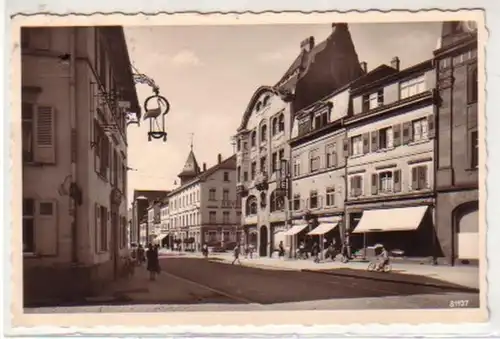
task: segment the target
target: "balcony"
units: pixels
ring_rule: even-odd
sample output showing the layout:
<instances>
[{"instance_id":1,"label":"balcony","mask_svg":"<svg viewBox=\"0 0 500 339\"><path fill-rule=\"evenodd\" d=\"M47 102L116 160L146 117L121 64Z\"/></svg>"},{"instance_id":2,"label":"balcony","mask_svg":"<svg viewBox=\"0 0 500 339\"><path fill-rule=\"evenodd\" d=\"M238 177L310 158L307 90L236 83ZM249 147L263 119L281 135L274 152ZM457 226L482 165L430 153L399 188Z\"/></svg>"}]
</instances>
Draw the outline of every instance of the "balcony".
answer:
<instances>
[{"instance_id":1,"label":"balcony","mask_svg":"<svg viewBox=\"0 0 500 339\"><path fill-rule=\"evenodd\" d=\"M236 189L236 194L241 197L245 197L248 196L248 189L245 185L240 183L241 184L237 184Z\"/></svg>"},{"instance_id":2,"label":"balcony","mask_svg":"<svg viewBox=\"0 0 500 339\"><path fill-rule=\"evenodd\" d=\"M264 191L268 189L268 181L269 179L267 173L263 172L260 172L256 177L254 183L255 181L255 187L260 191Z\"/></svg>"}]
</instances>

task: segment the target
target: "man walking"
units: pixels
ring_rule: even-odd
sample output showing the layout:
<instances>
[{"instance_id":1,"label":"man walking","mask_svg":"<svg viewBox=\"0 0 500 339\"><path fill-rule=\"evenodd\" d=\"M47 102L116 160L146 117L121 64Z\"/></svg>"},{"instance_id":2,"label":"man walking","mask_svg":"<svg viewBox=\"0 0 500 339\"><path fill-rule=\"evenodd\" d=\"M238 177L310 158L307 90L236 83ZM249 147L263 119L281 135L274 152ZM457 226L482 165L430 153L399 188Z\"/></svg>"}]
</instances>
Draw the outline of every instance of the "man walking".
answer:
<instances>
[{"instance_id":1,"label":"man walking","mask_svg":"<svg viewBox=\"0 0 500 339\"><path fill-rule=\"evenodd\" d=\"M239 260L240 250L240 244L238 243L235 247L233 251L234 258L232 262L233 265L236 261L241 265L240 258Z\"/></svg>"}]
</instances>

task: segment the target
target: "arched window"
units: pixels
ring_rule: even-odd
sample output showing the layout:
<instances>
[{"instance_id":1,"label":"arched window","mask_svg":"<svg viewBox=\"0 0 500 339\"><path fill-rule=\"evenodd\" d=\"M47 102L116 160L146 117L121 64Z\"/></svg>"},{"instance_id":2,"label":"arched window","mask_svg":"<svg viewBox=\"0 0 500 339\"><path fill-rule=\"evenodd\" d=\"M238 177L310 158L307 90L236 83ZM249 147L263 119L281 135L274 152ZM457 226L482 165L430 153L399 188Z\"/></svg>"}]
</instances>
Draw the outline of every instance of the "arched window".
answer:
<instances>
[{"instance_id":1,"label":"arched window","mask_svg":"<svg viewBox=\"0 0 500 339\"><path fill-rule=\"evenodd\" d=\"M285 130L284 114L282 112L279 116L278 125L278 131L281 132Z\"/></svg>"},{"instance_id":2,"label":"arched window","mask_svg":"<svg viewBox=\"0 0 500 339\"><path fill-rule=\"evenodd\" d=\"M265 124L263 124L260 129L260 141L263 142L267 141L267 125Z\"/></svg>"},{"instance_id":3,"label":"arched window","mask_svg":"<svg viewBox=\"0 0 500 339\"><path fill-rule=\"evenodd\" d=\"M276 191L273 191L270 195L270 212L280 211L284 210L284 206L283 201L284 201L283 197L280 197L276 195Z\"/></svg>"},{"instance_id":4,"label":"arched window","mask_svg":"<svg viewBox=\"0 0 500 339\"><path fill-rule=\"evenodd\" d=\"M246 215L253 215L257 214L257 207L258 207L257 203L257 199L254 195L250 196L246 199L245 209Z\"/></svg>"},{"instance_id":5,"label":"arched window","mask_svg":"<svg viewBox=\"0 0 500 339\"><path fill-rule=\"evenodd\" d=\"M263 107L267 106L269 102L270 97L269 96L265 96L263 100Z\"/></svg>"},{"instance_id":6,"label":"arched window","mask_svg":"<svg viewBox=\"0 0 500 339\"><path fill-rule=\"evenodd\" d=\"M256 105L256 111L259 112L261 108L261 102L258 102Z\"/></svg>"},{"instance_id":7,"label":"arched window","mask_svg":"<svg viewBox=\"0 0 500 339\"><path fill-rule=\"evenodd\" d=\"M273 117L272 124L272 134L273 136L276 135L279 131L278 119L276 116L274 119Z\"/></svg>"},{"instance_id":8,"label":"arched window","mask_svg":"<svg viewBox=\"0 0 500 339\"><path fill-rule=\"evenodd\" d=\"M255 147L256 146L256 142L257 134L255 130L251 132L251 147Z\"/></svg>"}]
</instances>

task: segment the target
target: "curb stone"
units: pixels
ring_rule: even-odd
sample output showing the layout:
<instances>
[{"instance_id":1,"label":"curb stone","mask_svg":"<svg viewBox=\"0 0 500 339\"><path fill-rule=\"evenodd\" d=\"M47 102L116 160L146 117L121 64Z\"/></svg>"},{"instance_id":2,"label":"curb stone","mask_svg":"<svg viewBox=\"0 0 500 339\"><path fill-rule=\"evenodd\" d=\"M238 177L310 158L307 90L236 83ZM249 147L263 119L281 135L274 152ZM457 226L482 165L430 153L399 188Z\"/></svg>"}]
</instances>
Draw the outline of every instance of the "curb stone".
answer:
<instances>
[{"instance_id":1,"label":"curb stone","mask_svg":"<svg viewBox=\"0 0 500 339\"><path fill-rule=\"evenodd\" d=\"M370 276L366 276L354 274L335 272L335 270L329 271L325 271L306 269L301 269L302 272L331 275L338 276L342 276L362 279L380 281L388 282L405 284L419 286L433 287L443 289L460 291L461 292L468 292L479 293L479 289L465 286L457 286L449 285L445 283L441 284L432 283L418 282L403 280L390 279L382 277Z\"/></svg>"}]
</instances>

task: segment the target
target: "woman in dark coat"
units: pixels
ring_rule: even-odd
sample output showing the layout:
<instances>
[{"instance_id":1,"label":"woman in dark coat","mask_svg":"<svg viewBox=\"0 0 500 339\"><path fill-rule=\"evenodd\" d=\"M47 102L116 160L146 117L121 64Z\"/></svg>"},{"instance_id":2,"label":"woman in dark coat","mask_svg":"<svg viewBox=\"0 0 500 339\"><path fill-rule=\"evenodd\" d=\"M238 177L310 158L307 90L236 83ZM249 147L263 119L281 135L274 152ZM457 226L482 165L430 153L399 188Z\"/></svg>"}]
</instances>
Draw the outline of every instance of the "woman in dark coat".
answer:
<instances>
[{"instance_id":1,"label":"woman in dark coat","mask_svg":"<svg viewBox=\"0 0 500 339\"><path fill-rule=\"evenodd\" d=\"M150 273L150 280L155 280L156 274L159 273L160 268L159 265L158 249L155 247L150 243L148 246L148 250L146 254L147 260L147 269Z\"/></svg>"}]
</instances>

